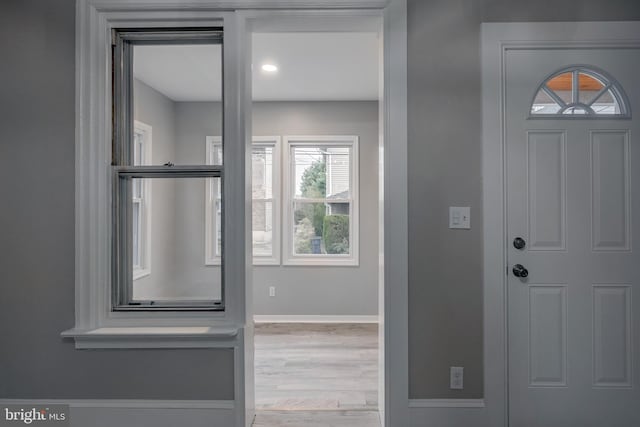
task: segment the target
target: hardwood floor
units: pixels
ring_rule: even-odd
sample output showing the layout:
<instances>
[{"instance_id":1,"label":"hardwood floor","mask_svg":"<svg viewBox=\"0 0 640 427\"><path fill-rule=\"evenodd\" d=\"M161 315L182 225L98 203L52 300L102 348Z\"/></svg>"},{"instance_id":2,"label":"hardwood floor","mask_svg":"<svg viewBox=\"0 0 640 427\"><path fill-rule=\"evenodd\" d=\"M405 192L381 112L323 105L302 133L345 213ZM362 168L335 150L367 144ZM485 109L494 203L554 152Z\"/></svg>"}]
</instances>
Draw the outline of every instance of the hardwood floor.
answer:
<instances>
[{"instance_id":1,"label":"hardwood floor","mask_svg":"<svg viewBox=\"0 0 640 427\"><path fill-rule=\"evenodd\" d=\"M261 411L257 413L253 427L380 427L378 413L373 411L271 411Z\"/></svg>"},{"instance_id":2,"label":"hardwood floor","mask_svg":"<svg viewBox=\"0 0 640 427\"><path fill-rule=\"evenodd\" d=\"M378 345L377 324L257 324L255 332L256 401L257 415L254 427L298 426L321 427L378 427L377 400Z\"/></svg>"}]
</instances>

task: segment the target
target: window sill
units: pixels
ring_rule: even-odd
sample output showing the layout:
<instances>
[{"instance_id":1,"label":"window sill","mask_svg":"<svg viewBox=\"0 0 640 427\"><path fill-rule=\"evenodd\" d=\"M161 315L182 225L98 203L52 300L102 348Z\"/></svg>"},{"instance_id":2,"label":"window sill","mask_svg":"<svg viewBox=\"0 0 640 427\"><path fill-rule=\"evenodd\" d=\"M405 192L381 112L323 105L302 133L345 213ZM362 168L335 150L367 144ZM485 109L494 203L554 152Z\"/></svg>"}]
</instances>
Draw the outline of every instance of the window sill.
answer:
<instances>
[{"instance_id":1,"label":"window sill","mask_svg":"<svg viewBox=\"0 0 640 427\"><path fill-rule=\"evenodd\" d=\"M145 270L139 269L141 270L134 270L133 273L133 280L137 280L150 275L150 270L148 269L143 269Z\"/></svg>"},{"instance_id":2,"label":"window sill","mask_svg":"<svg viewBox=\"0 0 640 427\"><path fill-rule=\"evenodd\" d=\"M323 267L321 266L332 267L359 267L359 260L355 258L343 258L321 257L313 258L315 257L293 257L285 260L283 265L288 266L303 266L311 267L316 266Z\"/></svg>"},{"instance_id":3,"label":"window sill","mask_svg":"<svg viewBox=\"0 0 640 427\"><path fill-rule=\"evenodd\" d=\"M253 259L252 265L255 266L278 266L281 264L280 263L279 259L271 257L258 257L254 256Z\"/></svg>"},{"instance_id":4,"label":"window sill","mask_svg":"<svg viewBox=\"0 0 640 427\"><path fill-rule=\"evenodd\" d=\"M71 329L61 333L62 338L74 338L77 349L149 348L230 348L235 346L239 328L231 327L223 328L201 327L104 327L90 330Z\"/></svg>"},{"instance_id":5,"label":"window sill","mask_svg":"<svg viewBox=\"0 0 640 427\"><path fill-rule=\"evenodd\" d=\"M254 257L253 259L252 266L277 266L281 265L280 261L276 258L260 257ZM221 264L219 258L213 260L209 260L205 261L205 266L210 267L220 267Z\"/></svg>"}]
</instances>

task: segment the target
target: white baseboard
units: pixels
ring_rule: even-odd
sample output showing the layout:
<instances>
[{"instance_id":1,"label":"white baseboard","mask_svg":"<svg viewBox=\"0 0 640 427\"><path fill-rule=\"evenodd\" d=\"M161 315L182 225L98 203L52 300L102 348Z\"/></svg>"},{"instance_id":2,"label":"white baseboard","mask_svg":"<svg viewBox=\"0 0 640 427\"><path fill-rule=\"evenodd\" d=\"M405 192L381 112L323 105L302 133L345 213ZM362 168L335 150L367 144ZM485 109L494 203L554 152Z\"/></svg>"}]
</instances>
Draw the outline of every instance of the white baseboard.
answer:
<instances>
[{"instance_id":1,"label":"white baseboard","mask_svg":"<svg viewBox=\"0 0 640 427\"><path fill-rule=\"evenodd\" d=\"M378 323L378 316L376 315L368 316L370 315L254 315L254 319L255 323Z\"/></svg>"},{"instance_id":2,"label":"white baseboard","mask_svg":"<svg viewBox=\"0 0 640 427\"><path fill-rule=\"evenodd\" d=\"M485 408L485 403L483 399L411 399L409 402L409 408Z\"/></svg>"},{"instance_id":3,"label":"white baseboard","mask_svg":"<svg viewBox=\"0 0 640 427\"><path fill-rule=\"evenodd\" d=\"M409 401L409 411L410 427L488 427L488 423L486 407L483 399L413 399Z\"/></svg>"},{"instance_id":4,"label":"white baseboard","mask_svg":"<svg viewBox=\"0 0 640 427\"><path fill-rule=\"evenodd\" d=\"M161 400L79 399L75 400L55 399L37 400L15 399L0 399L0 405L69 405L70 413L71 427L139 427L143 426L164 427L186 426L193 427L229 427L235 424L235 408L234 401L185 400Z\"/></svg>"}]
</instances>

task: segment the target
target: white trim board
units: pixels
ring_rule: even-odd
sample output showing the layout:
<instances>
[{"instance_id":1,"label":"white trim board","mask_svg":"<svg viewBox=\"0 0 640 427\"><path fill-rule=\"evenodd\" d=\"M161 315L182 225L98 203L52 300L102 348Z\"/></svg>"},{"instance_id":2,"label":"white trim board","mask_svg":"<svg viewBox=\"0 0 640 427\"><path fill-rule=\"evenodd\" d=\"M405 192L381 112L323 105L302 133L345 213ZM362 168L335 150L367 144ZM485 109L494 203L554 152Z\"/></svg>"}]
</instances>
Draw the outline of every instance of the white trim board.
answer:
<instances>
[{"instance_id":1,"label":"white trim board","mask_svg":"<svg viewBox=\"0 0 640 427\"><path fill-rule=\"evenodd\" d=\"M492 426L501 427L508 426L508 354L505 268L507 264L505 245L506 240L505 185L505 120L504 55L510 49L579 48L600 47L607 48L640 46L640 22L559 22L555 23L508 23L482 24L481 56L482 60L482 130L483 229L484 311L484 374L486 410L486 421Z\"/></svg>"},{"instance_id":2,"label":"white trim board","mask_svg":"<svg viewBox=\"0 0 640 427\"><path fill-rule=\"evenodd\" d=\"M492 426L487 420L486 412L488 408L480 407L443 407L439 406L433 407L419 407L411 406L409 409L409 427L487 427Z\"/></svg>"},{"instance_id":3,"label":"white trim board","mask_svg":"<svg viewBox=\"0 0 640 427\"><path fill-rule=\"evenodd\" d=\"M333 324L342 323L379 323L379 317L376 315L254 315L254 319L255 323L329 323Z\"/></svg>"},{"instance_id":4,"label":"white trim board","mask_svg":"<svg viewBox=\"0 0 640 427\"><path fill-rule=\"evenodd\" d=\"M484 399L411 399L409 402L409 408L484 408L485 404Z\"/></svg>"},{"instance_id":5,"label":"white trim board","mask_svg":"<svg viewBox=\"0 0 640 427\"><path fill-rule=\"evenodd\" d=\"M153 0L155 9L169 9L173 8L186 9L196 9L200 8L205 9L231 10L248 9L339 9L384 8L390 0L191 0L180 6L176 6L176 0ZM136 7L136 3L129 0L87 0L99 9L108 6L114 8L120 5L123 9L127 7L132 8Z\"/></svg>"}]
</instances>

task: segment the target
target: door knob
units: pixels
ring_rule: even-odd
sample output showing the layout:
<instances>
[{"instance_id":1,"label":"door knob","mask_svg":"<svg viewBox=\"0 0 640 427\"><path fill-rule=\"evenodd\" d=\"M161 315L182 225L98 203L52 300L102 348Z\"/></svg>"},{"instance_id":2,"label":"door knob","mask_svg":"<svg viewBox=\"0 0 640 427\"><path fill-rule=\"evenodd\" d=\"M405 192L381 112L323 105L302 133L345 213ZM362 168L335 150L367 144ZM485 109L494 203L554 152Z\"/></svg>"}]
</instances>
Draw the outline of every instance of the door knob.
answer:
<instances>
[{"instance_id":1,"label":"door knob","mask_svg":"<svg viewBox=\"0 0 640 427\"><path fill-rule=\"evenodd\" d=\"M515 264L512 270L514 276L521 278L525 278L528 277L528 271L524 266L520 264Z\"/></svg>"},{"instance_id":2,"label":"door knob","mask_svg":"<svg viewBox=\"0 0 640 427\"><path fill-rule=\"evenodd\" d=\"M520 237L516 237L513 241L513 245L515 248L519 250L524 249L524 248L526 245L526 243L524 239Z\"/></svg>"}]
</instances>

